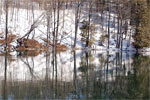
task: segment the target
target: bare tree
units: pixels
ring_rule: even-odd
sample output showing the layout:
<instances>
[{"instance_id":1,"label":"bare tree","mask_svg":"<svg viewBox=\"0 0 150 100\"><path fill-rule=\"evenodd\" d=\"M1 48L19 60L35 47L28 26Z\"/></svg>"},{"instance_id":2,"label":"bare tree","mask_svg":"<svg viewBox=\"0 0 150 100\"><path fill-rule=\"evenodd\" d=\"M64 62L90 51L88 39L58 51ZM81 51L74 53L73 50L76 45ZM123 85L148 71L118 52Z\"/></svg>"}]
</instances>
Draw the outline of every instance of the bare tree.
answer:
<instances>
[{"instance_id":1,"label":"bare tree","mask_svg":"<svg viewBox=\"0 0 150 100\"><path fill-rule=\"evenodd\" d=\"M90 31L91 23L92 11L93 7L92 9L93 3L93 1L91 0L89 0L89 8L88 21L88 29L86 43L86 47L90 46L89 45L90 37Z\"/></svg>"},{"instance_id":2,"label":"bare tree","mask_svg":"<svg viewBox=\"0 0 150 100\"><path fill-rule=\"evenodd\" d=\"M77 36L78 28L79 24L78 26L80 18L80 8L82 1L78 0L77 3L77 5L75 13L75 36L73 48L77 47L76 46Z\"/></svg>"},{"instance_id":3,"label":"bare tree","mask_svg":"<svg viewBox=\"0 0 150 100\"><path fill-rule=\"evenodd\" d=\"M8 31L8 13L9 1L7 0L5 2L5 13L6 11L5 19L6 23L5 21L5 42L6 40L5 52L7 50L8 40L7 41Z\"/></svg>"},{"instance_id":4,"label":"bare tree","mask_svg":"<svg viewBox=\"0 0 150 100\"><path fill-rule=\"evenodd\" d=\"M108 48L109 50L110 40L110 19L111 15L110 17L111 11L111 1L109 1L108 4L108 6L107 6L109 10L109 14L108 23Z\"/></svg>"},{"instance_id":5,"label":"bare tree","mask_svg":"<svg viewBox=\"0 0 150 100\"><path fill-rule=\"evenodd\" d=\"M60 11L60 0L58 0L57 3L57 24L56 31L56 35L55 46L58 41L58 36L59 24Z\"/></svg>"}]
</instances>

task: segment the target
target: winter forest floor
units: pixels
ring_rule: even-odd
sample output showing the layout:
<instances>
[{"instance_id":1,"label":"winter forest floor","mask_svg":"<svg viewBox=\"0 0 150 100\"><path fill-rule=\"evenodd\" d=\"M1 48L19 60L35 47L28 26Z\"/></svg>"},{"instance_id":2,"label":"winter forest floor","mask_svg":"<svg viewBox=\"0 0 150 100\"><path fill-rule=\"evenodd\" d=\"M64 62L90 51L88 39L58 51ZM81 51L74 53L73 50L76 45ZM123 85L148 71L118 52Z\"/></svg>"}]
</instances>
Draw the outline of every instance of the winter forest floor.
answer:
<instances>
[{"instance_id":1,"label":"winter forest floor","mask_svg":"<svg viewBox=\"0 0 150 100\"><path fill-rule=\"evenodd\" d=\"M35 2L35 8L30 9L18 8L9 8L8 11L8 37L12 35L16 35L14 36L16 37L9 41L8 40L9 44L10 51L15 50L23 50L27 48L24 48L24 46L28 47L28 50L39 49L44 50L48 50L48 49L53 47L53 34L54 30L58 29L57 42L59 43L55 46L61 50L72 49L73 45L74 45L75 33L75 29L76 23L75 25L76 11L76 4L72 5L75 7L72 7L68 6L67 8L63 7L59 10L59 23L57 18L58 14L56 14L52 11L48 18L47 11L39 8L37 7L36 9L37 4ZM90 23L90 37L89 37L92 42L90 46L88 49L85 45L85 41L87 41L83 39L87 37L81 34L85 31L81 28L84 26L84 21L88 21L89 15L89 10L86 6L86 3L85 5L81 5L82 10L81 8L80 10L78 27L76 45L76 49L85 49L102 50L117 51L117 52L121 50L124 51L128 51L135 52L135 50L132 44L133 39L132 39L131 35L133 31L131 26L128 26L128 29L126 34L122 34L122 47L118 49L116 45L117 45L118 29L117 19L117 15L113 12L103 11L103 15L93 10L91 14ZM0 13L1 13L0 20L1 18L0 25L0 33L1 38L0 40L1 48L0 50L3 52L5 45L4 39L5 35L5 19L6 21L5 14L6 16L5 10L2 9ZM28 36L29 39L26 43L25 41L24 37L21 41L21 47L18 47L18 43L17 40L22 37L32 29L32 25L34 28ZM110 34L109 43L108 45L108 34ZM109 44L109 48L108 50L108 46ZM124 24L125 26L125 21Z\"/></svg>"}]
</instances>

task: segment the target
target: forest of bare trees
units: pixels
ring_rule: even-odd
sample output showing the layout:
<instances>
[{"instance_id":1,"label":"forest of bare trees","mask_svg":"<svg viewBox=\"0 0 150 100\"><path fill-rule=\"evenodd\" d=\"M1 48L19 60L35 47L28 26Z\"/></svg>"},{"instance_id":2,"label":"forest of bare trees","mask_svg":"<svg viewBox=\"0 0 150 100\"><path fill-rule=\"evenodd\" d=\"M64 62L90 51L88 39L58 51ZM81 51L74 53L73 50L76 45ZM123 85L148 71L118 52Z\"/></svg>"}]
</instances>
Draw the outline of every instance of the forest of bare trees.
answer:
<instances>
[{"instance_id":1,"label":"forest of bare trees","mask_svg":"<svg viewBox=\"0 0 150 100\"><path fill-rule=\"evenodd\" d=\"M149 19L148 19L150 15L148 9L149 11L149 0L121 0L123 1L117 0L1 0L1 23L5 24L5 31L1 30L2 34L5 38L1 43L5 45L5 50L9 49L10 41L8 41L9 35L11 30L11 34L14 34L10 28L9 30L10 24L10 19L14 25L14 29L16 27L15 25L20 18L20 13L18 16L18 12L21 8L26 10L26 17L29 22L29 27L25 33L19 33L21 34L16 40L18 45L14 48L28 49L33 48L33 49L38 48L42 48L47 50L50 47L54 47L54 49L58 49L77 48L76 45L78 41L77 39L81 38L80 43L84 47L93 48L93 44L95 47L100 46L104 46L108 49L113 46L114 47L123 50L133 46L138 49L144 48L150 46L149 36ZM72 9L73 16L71 16L73 22L69 22L75 26L70 29L72 31L71 36L71 44L66 42L67 43L62 43L69 33L65 31L66 24L65 20L67 16L65 11ZM42 23L46 29L40 31L43 35L42 39L46 45L38 43L38 39L34 36L39 34L35 31ZM37 16L37 10L44 12ZM99 33L99 38L98 40L95 38ZM36 40L38 46L34 45ZM99 41L95 46L95 41ZM30 46L31 41L34 46ZM69 44L69 47L65 44Z\"/></svg>"}]
</instances>

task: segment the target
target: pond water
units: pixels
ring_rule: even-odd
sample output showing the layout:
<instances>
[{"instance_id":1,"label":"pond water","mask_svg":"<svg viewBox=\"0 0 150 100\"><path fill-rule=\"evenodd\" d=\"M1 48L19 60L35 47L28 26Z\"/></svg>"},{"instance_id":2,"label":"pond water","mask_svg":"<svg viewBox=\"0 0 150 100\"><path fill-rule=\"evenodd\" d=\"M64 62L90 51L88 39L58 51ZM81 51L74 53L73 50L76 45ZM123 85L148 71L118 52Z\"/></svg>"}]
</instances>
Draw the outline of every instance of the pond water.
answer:
<instances>
[{"instance_id":1,"label":"pond water","mask_svg":"<svg viewBox=\"0 0 150 100\"><path fill-rule=\"evenodd\" d=\"M22 99L26 100L31 99L64 99L68 100L77 99L150 99L150 56L146 56L139 54L110 52L94 51L77 51L71 52L73 51L59 52L38 52L30 51L32 52L13 53L1 54L0 59L0 72L1 70L0 77L0 98L3 99L13 100L16 99Z\"/></svg>"}]
</instances>

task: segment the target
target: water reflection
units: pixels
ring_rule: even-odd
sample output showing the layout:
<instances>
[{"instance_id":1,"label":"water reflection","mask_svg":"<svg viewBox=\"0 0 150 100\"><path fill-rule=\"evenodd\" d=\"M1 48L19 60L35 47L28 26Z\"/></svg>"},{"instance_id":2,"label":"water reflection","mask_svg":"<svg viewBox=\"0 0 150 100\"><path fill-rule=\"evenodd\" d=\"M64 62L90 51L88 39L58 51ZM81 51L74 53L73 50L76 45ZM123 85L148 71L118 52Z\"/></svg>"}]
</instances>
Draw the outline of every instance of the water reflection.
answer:
<instances>
[{"instance_id":1,"label":"water reflection","mask_svg":"<svg viewBox=\"0 0 150 100\"><path fill-rule=\"evenodd\" d=\"M8 53L4 54L0 56L1 61L0 62L0 71L1 69L0 78L0 98L8 100L9 99L150 99L150 56L144 56L139 54L117 53L106 52L96 51L77 51L57 52L53 51L51 52L46 52L37 54L33 54L34 52L30 53L19 53L12 55ZM12 60L8 60L11 58Z\"/></svg>"}]
</instances>

